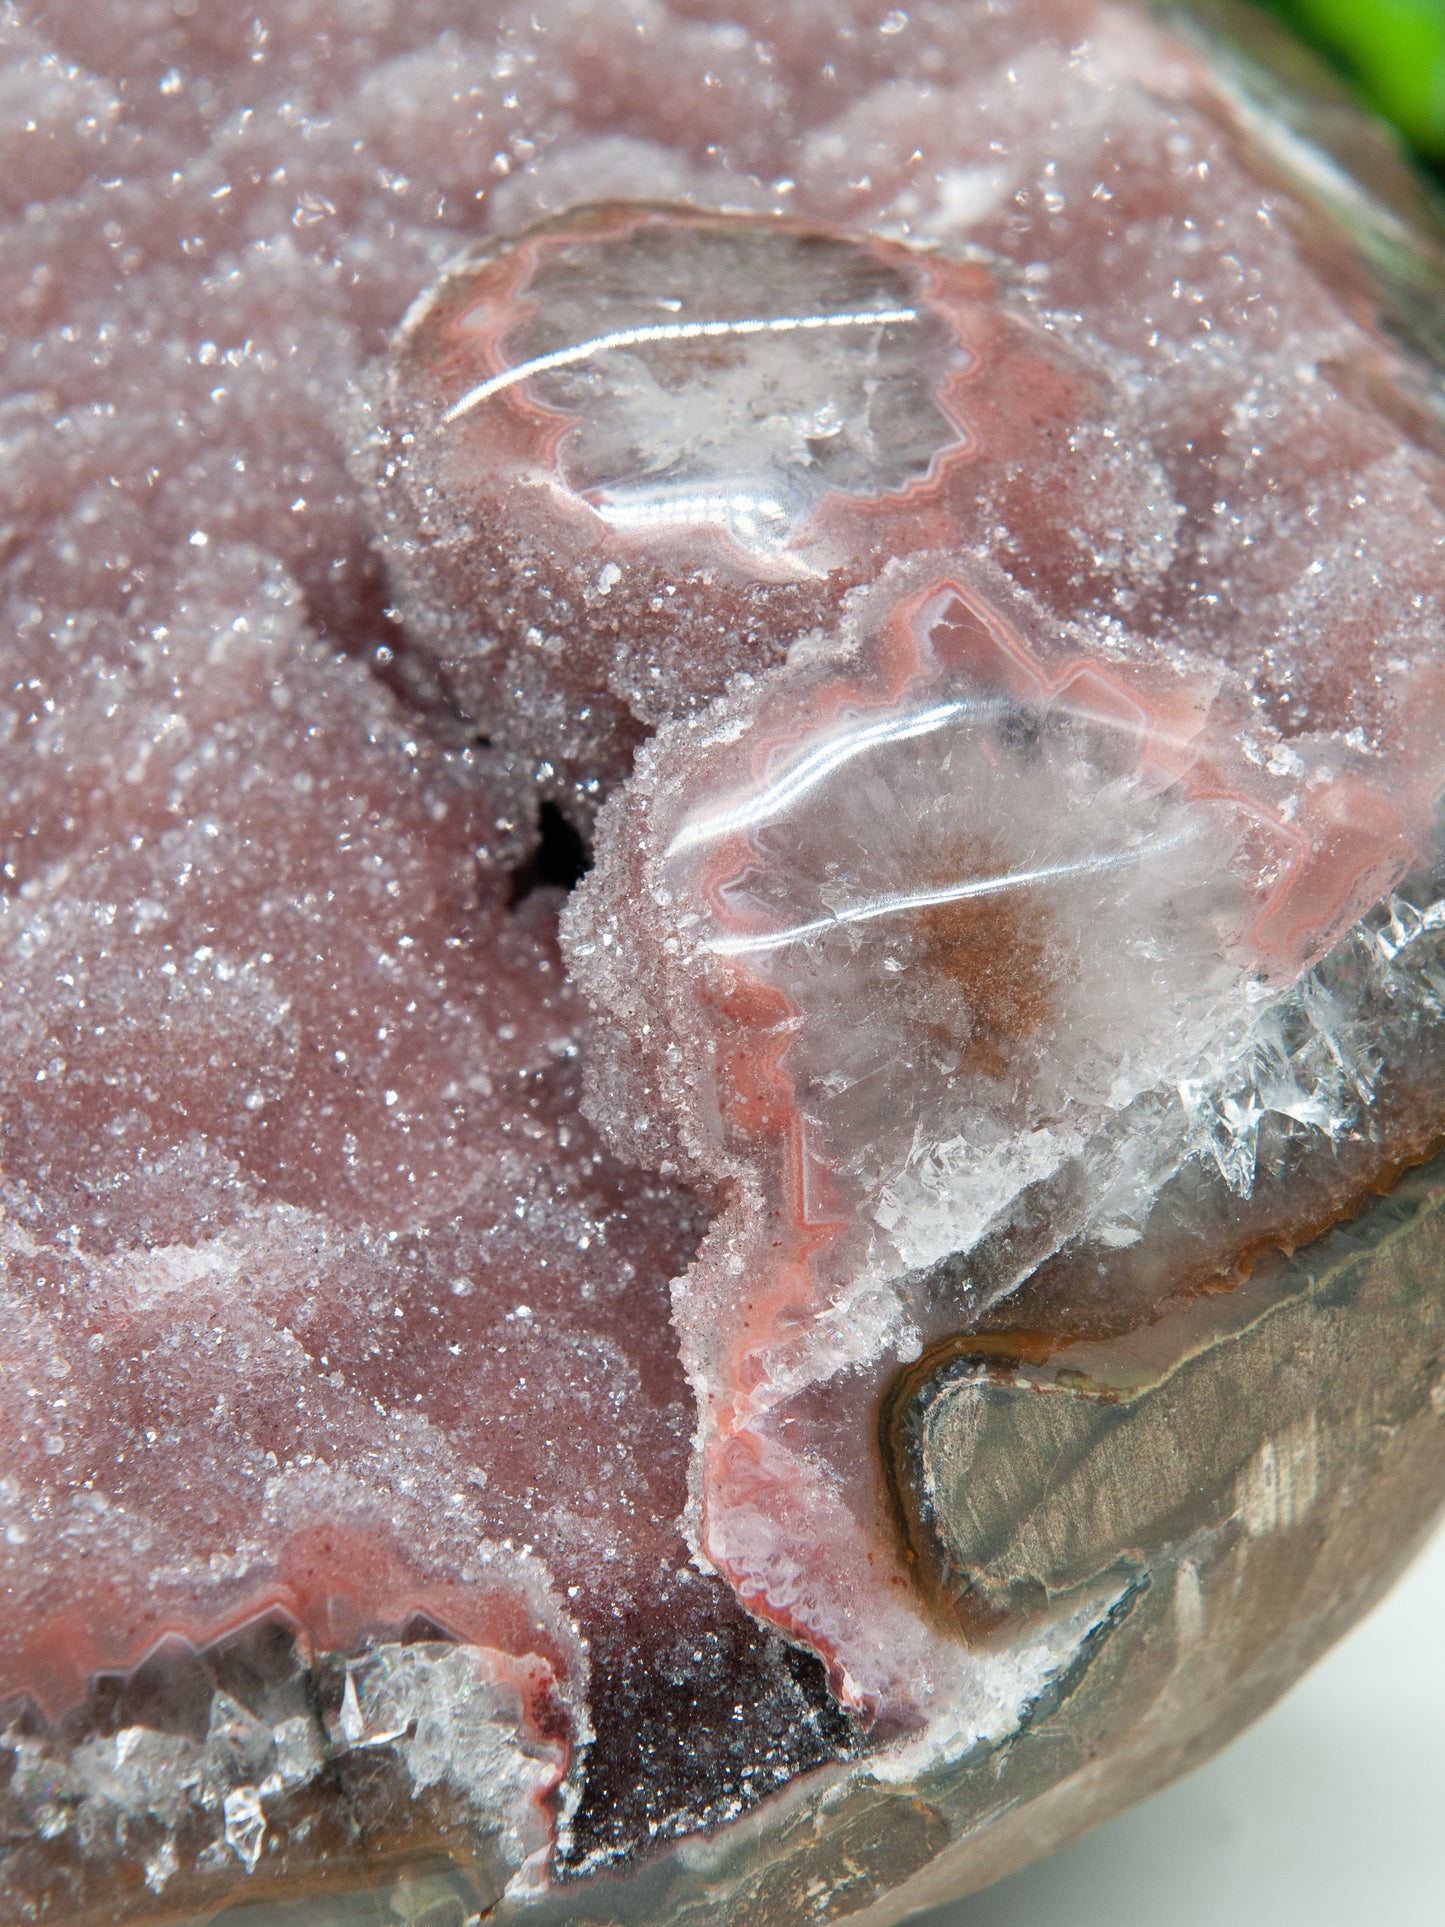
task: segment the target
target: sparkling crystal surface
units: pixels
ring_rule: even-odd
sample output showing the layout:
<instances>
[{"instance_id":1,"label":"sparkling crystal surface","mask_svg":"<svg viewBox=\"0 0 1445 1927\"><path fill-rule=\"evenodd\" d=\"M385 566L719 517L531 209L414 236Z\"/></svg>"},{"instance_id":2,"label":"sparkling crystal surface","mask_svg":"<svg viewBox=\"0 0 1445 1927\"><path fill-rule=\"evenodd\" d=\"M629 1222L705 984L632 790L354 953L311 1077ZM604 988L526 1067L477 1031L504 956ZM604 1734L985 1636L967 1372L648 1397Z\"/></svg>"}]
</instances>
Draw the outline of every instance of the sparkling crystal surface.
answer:
<instances>
[{"instance_id":1,"label":"sparkling crystal surface","mask_svg":"<svg viewBox=\"0 0 1445 1927\"><path fill-rule=\"evenodd\" d=\"M1058 1570L974 1581L963 1530L929 1525L918 1441L959 1437L959 1332L1033 1381L1145 1331L1227 1332L1245 1275L1339 1223L1439 1146L1445 1053L1443 414L1421 333L1430 259L1388 172L1361 188L1144 11L1083 0L958 0L931 6L266 1L54 0L0 17L3 699L0 703L0 1710L0 1917L135 1923L376 1879L456 1861L468 1909L574 1917L677 1918L682 1888L608 1886L609 1870L698 1884L816 1793L822 1870L785 1876L769 1845L739 1917L794 1922L870 1906L943 1853L955 1822L921 1796L875 1828L870 1799L1009 1746L1050 1715L1140 1596L1090 1542Z\"/></svg>"}]
</instances>

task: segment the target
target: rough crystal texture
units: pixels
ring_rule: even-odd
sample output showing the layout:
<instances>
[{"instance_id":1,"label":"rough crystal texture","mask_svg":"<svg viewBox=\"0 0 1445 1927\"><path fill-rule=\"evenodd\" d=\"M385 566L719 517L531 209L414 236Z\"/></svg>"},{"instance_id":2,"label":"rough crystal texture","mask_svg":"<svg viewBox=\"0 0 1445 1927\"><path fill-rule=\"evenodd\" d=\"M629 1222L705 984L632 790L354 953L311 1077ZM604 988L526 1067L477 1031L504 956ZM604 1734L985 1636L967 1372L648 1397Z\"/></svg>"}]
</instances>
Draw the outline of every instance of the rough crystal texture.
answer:
<instances>
[{"instance_id":1,"label":"rough crystal texture","mask_svg":"<svg viewBox=\"0 0 1445 1927\"><path fill-rule=\"evenodd\" d=\"M848 1911L941 1852L951 1824L919 1802L870 1833L874 1790L1040 1722L1132 1608L1104 1567L1034 1618L959 1619L925 1533L907 1539L876 1441L897 1374L951 1370L962 1326L1100 1345L1330 1225L1436 1143L1442 1123L1442 436L1435 378L1404 341L1325 196L1381 256L1406 233L1134 10L1083 0L954 0L938 5L266 0L57 1L3 12L0 918L1 1703L0 1914L89 1924L366 1876L377 1856L452 1854L477 1912L684 1839L689 1868L730 1850L694 1839L823 1767L828 1871L753 1896L759 1920ZM608 792L597 865L557 941L562 892Z\"/></svg>"}]
</instances>

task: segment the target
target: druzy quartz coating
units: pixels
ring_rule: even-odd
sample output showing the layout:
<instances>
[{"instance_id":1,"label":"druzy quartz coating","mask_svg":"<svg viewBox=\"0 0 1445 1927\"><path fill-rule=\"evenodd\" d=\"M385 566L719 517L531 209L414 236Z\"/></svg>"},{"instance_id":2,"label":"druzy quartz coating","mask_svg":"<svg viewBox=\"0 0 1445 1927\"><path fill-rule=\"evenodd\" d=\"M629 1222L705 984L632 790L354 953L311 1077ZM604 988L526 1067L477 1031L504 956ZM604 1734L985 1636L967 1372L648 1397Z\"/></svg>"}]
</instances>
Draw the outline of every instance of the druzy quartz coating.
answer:
<instances>
[{"instance_id":1,"label":"druzy quartz coating","mask_svg":"<svg viewBox=\"0 0 1445 1927\"><path fill-rule=\"evenodd\" d=\"M873 1922L993 1879L1216 1747L1376 1595L1438 1506L1445 1057L1445 511L1436 228L1381 144L1345 118L1355 172L1303 136L1259 74L1136 8L1078 0L956 0L945 8L356 4L56 5L0 23L23 129L8 179L4 601L0 1402L0 1915L61 1924L188 1919L261 1894L354 1921Z\"/></svg>"}]
</instances>

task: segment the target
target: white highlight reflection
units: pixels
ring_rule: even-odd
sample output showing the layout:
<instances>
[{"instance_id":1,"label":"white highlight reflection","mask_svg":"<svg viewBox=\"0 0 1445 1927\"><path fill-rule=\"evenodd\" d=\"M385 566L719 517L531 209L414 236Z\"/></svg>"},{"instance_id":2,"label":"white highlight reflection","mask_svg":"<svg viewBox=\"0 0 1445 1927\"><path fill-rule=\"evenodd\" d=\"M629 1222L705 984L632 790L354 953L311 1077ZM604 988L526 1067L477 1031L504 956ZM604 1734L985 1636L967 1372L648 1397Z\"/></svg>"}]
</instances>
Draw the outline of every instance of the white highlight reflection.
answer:
<instances>
[{"instance_id":1,"label":"white highlight reflection","mask_svg":"<svg viewBox=\"0 0 1445 1927\"><path fill-rule=\"evenodd\" d=\"M1111 873L1178 849L1197 834L1191 827L1149 838L1130 848L998 876L972 879L926 891L894 894L850 907L804 924L762 934L712 939L705 948L721 956L759 955L785 948L816 935L844 926L1045 884Z\"/></svg>"},{"instance_id":2,"label":"white highlight reflection","mask_svg":"<svg viewBox=\"0 0 1445 1927\"><path fill-rule=\"evenodd\" d=\"M706 491L686 486L668 487L656 485L619 494L604 494L591 504L601 521L620 534L637 534L678 527L719 529L745 550L770 558L780 554L799 516L780 495L762 493L743 484L720 483Z\"/></svg>"},{"instance_id":3,"label":"white highlight reflection","mask_svg":"<svg viewBox=\"0 0 1445 1927\"><path fill-rule=\"evenodd\" d=\"M579 364L613 350L661 343L869 327L916 322L921 318L918 310L910 306L838 313L648 324L602 334L576 345L547 353L505 370L465 392L441 417L448 425L497 394L536 375Z\"/></svg>"},{"instance_id":4,"label":"white highlight reflection","mask_svg":"<svg viewBox=\"0 0 1445 1927\"><path fill-rule=\"evenodd\" d=\"M855 758L877 748L931 734L963 719L982 721L1004 713L1010 705L999 698L983 699L957 699L923 710L864 723L833 735L785 769L778 777L742 802L726 803L688 817L667 847L666 855L672 856L736 833L752 830L786 811Z\"/></svg>"}]
</instances>

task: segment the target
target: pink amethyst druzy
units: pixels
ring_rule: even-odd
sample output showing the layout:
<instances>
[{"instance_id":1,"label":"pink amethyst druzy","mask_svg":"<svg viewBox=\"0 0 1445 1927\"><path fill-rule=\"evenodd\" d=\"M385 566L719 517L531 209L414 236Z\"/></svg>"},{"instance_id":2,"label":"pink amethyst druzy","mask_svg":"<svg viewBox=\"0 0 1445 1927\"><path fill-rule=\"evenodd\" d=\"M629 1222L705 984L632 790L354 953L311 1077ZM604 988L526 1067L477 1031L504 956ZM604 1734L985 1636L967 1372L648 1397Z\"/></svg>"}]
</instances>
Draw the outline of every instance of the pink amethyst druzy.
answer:
<instances>
[{"instance_id":1,"label":"pink amethyst druzy","mask_svg":"<svg viewBox=\"0 0 1445 1927\"><path fill-rule=\"evenodd\" d=\"M937 1771L1017 1735L1117 1622L1121 1595L1093 1586L1021 1617L962 1600L900 1495L889 1413L960 1331L1026 1324L1036 1344L1102 1341L1233 1286L1261 1250L1291 1250L1434 1149L1441 1134L1444 471L1436 378L1409 338L1410 287L1370 276L1406 229L1139 9L1087 0L959 0L918 7L649 5L58 0L4 16L4 819L0 1702L0 1913L23 1920L144 1920L449 1854L475 1905L567 1905L568 1882L716 1830L785 1788Z\"/></svg>"}]
</instances>

